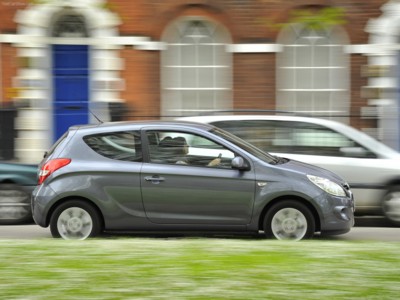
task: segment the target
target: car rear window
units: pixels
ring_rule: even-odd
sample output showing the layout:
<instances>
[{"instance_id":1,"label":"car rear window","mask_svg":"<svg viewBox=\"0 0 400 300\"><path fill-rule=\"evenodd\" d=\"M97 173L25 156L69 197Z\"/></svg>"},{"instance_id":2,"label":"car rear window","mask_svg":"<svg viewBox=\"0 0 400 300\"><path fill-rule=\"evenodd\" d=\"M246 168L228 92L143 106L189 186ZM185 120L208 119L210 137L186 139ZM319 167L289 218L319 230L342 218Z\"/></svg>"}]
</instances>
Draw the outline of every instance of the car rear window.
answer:
<instances>
[{"instance_id":1,"label":"car rear window","mask_svg":"<svg viewBox=\"0 0 400 300\"><path fill-rule=\"evenodd\" d=\"M44 153L44 156L45 158L51 155L60 144L65 140L69 133L69 131L66 131L52 146L49 150Z\"/></svg>"},{"instance_id":2,"label":"car rear window","mask_svg":"<svg viewBox=\"0 0 400 300\"><path fill-rule=\"evenodd\" d=\"M142 162L142 150L140 136L140 132L136 131L125 131L123 132L114 132L85 136L83 139L88 146L97 153L103 156L111 159L127 161L138 162Z\"/></svg>"}]
</instances>

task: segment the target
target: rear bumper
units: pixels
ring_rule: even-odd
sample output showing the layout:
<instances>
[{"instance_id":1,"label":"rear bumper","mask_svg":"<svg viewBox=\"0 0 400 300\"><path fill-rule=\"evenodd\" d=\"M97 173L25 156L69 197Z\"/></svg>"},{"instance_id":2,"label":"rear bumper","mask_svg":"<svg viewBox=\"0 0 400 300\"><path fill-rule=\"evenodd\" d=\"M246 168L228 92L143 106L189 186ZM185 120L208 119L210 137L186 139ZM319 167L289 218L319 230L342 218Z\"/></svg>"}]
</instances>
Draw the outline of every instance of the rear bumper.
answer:
<instances>
[{"instance_id":1,"label":"rear bumper","mask_svg":"<svg viewBox=\"0 0 400 300\"><path fill-rule=\"evenodd\" d=\"M50 187L46 187L46 189L41 189L41 186L39 186L32 192L31 203L31 207L33 219L36 224L42 227L48 227L49 224L48 219L49 202L54 201L56 195Z\"/></svg>"}]
</instances>

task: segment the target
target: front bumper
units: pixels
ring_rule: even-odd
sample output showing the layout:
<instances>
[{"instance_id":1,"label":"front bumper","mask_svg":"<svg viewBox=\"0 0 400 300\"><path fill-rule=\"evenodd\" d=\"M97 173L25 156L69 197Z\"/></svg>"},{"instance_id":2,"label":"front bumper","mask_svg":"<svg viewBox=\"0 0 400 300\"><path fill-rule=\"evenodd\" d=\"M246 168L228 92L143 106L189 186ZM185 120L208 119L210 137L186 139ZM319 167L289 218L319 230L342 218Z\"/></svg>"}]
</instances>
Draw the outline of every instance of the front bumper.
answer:
<instances>
[{"instance_id":1,"label":"front bumper","mask_svg":"<svg viewBox=\"0 0 400 300\"><path fill-rule=\"evenodd\" d=\"M321 234L327 235L331 235L342 234L349 232L355 223L354 214L355 209L353 196L350 192L347 197L340 197L328 196L331 198L327 201L333 204L329 211L325 211L323 217L321 221Z\"/></svg>"}]
</instances>

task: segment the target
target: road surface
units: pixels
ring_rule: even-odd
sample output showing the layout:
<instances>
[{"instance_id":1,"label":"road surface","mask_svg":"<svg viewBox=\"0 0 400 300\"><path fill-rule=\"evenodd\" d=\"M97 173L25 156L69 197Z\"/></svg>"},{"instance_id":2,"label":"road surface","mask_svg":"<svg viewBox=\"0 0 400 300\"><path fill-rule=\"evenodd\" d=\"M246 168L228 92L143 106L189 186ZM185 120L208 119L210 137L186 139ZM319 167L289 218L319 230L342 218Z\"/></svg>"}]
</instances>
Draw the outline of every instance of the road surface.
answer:
<instances>
[{"instance_id":1,"label":"road surface","mask_svg":"<svg viewBox=\"0 0 400 300\"><path fill-rule=\"evenodd\" d=\"M377 218L370 219L364 218L356 219L356 226L348 233L341 235L328 237L327 239L342 240L360 240L383 241L393 241L397 242L400 241L400 227L390 227L383 219ZM21 225L17 226L0 226L0 239L52 239L49 228L42 228L36 225ZM127 235L132 237L139 236L153 236L152 235L138 234ZM315 236L317 239L322 237ZM165 234L161 235L165 237Z\"/></svg>"}]
</instances>

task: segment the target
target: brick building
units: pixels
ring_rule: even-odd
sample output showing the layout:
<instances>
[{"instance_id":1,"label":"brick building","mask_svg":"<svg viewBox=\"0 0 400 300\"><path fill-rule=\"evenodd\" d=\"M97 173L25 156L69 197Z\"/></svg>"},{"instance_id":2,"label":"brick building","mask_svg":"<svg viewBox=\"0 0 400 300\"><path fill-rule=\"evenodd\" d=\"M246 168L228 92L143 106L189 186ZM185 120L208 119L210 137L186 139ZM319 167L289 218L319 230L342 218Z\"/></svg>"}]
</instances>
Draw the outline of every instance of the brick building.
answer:
<instances>
[{"instance_id":1,"label":"brick building","mask_svg":"<svg viewBox=\"0 0 400 300\"><path fill-rule=\"evenodd\" d=\"M398 68L400 23L400 1L390 0L369 1L333 0L172 0L166 1L144 0L0 0L0 102L3 107L17 107L15 142L15 157L22 162L38 162L46 149L73 123L97 123L95 115L102 120L165 118L184 115L192 115L218 110L287 110L336 119L363 130L395 148L399 148Z\"/></svg>"}]
</instances>

